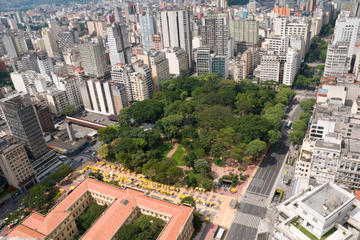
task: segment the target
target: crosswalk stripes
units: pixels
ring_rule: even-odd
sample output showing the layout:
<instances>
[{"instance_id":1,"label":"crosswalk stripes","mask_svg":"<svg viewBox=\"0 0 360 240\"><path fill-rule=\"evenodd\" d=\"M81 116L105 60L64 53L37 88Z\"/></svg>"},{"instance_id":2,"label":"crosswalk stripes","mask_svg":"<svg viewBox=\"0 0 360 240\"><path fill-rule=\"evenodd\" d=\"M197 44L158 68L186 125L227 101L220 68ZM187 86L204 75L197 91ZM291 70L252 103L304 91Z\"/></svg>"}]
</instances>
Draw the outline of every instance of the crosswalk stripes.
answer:
<instances>
[{"instance_id":1,"label":"crosswalk stripes","mask_svg":"<svg viewBox=\"0 0 360 240\"><path fill-rule=\"evenodd\" d=\"M251 228L257 228L260 222L261 218L253 215L251 215L244 213L239 212L236 216L234 220L234 222Z\"/></svg>"}]
</instances>

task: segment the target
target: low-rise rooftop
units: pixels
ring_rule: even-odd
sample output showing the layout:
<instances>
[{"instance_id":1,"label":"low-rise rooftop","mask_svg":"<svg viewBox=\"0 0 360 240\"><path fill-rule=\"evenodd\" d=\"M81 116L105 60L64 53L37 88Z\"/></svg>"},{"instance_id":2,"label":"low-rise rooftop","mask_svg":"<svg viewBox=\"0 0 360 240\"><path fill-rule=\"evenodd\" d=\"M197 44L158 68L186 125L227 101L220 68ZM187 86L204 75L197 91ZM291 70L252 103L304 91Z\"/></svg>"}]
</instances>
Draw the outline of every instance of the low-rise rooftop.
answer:
<instances>
[{"instance_id":1,"label":"low-rise rooftop","mask_svg":"<svg viewBox=\"0 0 360 240\"><path fill-rule=\"evenodd\" d=\"M315 211L321 216L326 217L345 204L350 200L354 199L354 196L337 186L333 184L327 183L318 188L314 190L312 194L302 199L302 202Z\"/></svg>"}]
</instances>

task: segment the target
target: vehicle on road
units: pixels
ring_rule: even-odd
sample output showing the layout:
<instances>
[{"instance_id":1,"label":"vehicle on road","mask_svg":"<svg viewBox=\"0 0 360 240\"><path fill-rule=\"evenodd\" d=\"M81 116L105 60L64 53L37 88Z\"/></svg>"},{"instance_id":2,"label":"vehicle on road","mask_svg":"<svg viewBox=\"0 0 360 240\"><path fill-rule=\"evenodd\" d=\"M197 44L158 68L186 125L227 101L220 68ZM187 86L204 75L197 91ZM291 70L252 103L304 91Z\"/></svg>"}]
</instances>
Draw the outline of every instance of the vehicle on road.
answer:
<instances>
[{"instance_id":1,"label":"vehicle on road","mask_svg":"<svg viewBox=\"0 0 360 240\"><path fill-rule=\"evenodd\" d=\"M288 121L286 125L286 128L291 129L292 127L292 121Z\"/></svg>"}]
</instances>

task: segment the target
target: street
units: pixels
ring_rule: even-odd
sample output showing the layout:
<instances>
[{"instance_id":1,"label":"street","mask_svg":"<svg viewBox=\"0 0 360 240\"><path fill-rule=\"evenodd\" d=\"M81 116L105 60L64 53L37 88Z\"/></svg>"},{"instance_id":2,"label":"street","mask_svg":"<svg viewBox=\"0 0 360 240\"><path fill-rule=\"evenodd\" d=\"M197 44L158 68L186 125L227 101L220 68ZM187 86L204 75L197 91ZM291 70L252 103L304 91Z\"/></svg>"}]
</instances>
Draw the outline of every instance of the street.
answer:
<instances>
[{"instance_id":1,"label":"street","mask_svg":"<svg viewBox=\"0 0 360 240\"><path fill-rule=\"evenodd\" d=\"M282 127L282 140L278 143L270 148L267 154L261 163L253 179L244 195L240 201L241 202L238 208L226 239L229 240L248 240L255 239L261 219L262 221L265 217L272 198L272 194L274 191L274 187L288 152L289 152L290 142L287 138L287 130ZM287 120L294 121L300 116L301 111L300 104L301 100L309 97L313 97L313 93L298 90L295 98L297 99L296 103L288 115Z\"/></svg>"}]
</instances>

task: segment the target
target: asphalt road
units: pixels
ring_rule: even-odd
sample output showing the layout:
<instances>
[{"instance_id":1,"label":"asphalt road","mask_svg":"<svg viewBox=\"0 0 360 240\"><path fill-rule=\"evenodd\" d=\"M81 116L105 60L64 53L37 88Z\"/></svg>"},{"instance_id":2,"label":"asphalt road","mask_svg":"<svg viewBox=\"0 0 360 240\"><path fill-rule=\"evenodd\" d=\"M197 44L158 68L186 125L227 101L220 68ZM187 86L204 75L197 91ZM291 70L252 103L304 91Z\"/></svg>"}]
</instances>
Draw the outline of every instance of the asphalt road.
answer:
<instances>
[{"instance_id":1,"label":"asphalt road","mask_svg":"<svg viewBox=\"0 0 360 240\"><path fill-rule=\"evenodd\" d=\"M253 179L244 195L238 208L231 226L227 235L227 240L251 240L256 238L257 231L260 221L265 218L267 211L265 204L269 197L282 166L289 148L290 144L289 140L287 138L287 130L282 128L283 140L271 147L267 154L260 165ZM307 96L307 92L301 92L297 97L298 101L289 114L287 119L292 121L297 119L301 112L299 101Z\"/></svg>"}]
</instances>

